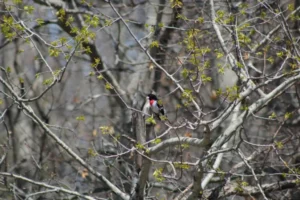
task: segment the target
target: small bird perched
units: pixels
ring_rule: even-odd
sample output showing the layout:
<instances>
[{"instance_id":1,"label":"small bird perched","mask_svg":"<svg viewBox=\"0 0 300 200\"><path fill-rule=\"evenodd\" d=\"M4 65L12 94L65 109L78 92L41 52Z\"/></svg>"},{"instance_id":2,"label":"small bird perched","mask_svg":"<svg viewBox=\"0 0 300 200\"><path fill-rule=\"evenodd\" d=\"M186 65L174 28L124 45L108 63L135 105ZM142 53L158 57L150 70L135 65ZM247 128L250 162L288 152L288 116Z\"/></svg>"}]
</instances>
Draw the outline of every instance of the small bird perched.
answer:
<instances>
[{"instance_id":1,"label":"small bird perched","mask_svg":"<svg viewBox=\"0 0 300 200\"><path fill-rule=\"evenodd\" d=\"M157 97L156 95L152 94L148 94L147 96L147 100L146 104L148 104L149 108L150 106L152 112L154 113L160 118L161 114L163 116L165 115L165 111L163 106L160 101Z\"/></svg>"}]
</instances>

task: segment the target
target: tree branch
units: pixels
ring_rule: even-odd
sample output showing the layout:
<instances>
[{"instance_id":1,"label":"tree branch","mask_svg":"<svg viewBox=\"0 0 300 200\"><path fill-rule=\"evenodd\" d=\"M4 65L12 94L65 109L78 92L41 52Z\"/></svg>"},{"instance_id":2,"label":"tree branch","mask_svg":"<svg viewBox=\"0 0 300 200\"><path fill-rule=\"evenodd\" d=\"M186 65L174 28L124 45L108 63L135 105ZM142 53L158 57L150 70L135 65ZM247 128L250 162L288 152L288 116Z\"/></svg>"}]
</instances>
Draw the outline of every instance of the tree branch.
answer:
<instances>
[{"instance_id":1,"label":"tree branch","mask_svg":"<svg viewBox=\"0 0 300 200\"><path fill-rule=\"evenodd\" d=\"M52 190L54 191L52 192L60 192L70 194L75 196L80 197L87 200L96 200L96 198L86 195L81 194L75 191L69 190L62 187L53 186L42 182L35 181L31 179L29 179L23 176L10 173L4 172L0 172L0 175L8 177L12 177L16 179L22 180L33 184L36 185L43 187L48 188ZM28 195L28 197L31 196L33 195Z\"/></svg>"},{"instance_id":2,"label":"tree branch","mask_svg":"<svg viewBox=\"0 0 300 200\"><path fill-rule=\"evenodd\" d=\"M11 93L15 99L16 103L18 103L20 108L24 110L28 116L44 130L47 135L48 135L61 147L73 158L89 171L92 174L104 182L107 186L111 188L111 190L124 200L128 200L129 196L125 193L124 193L107 179L107 178L100 173L96 171L89 165L80 157L54 133L50 130L47 126L34 112L32 108L28 105L26 105L9 85L8 83L4 81L2 77L0 75L0 81Z\"/></svg>"}]
</instances>

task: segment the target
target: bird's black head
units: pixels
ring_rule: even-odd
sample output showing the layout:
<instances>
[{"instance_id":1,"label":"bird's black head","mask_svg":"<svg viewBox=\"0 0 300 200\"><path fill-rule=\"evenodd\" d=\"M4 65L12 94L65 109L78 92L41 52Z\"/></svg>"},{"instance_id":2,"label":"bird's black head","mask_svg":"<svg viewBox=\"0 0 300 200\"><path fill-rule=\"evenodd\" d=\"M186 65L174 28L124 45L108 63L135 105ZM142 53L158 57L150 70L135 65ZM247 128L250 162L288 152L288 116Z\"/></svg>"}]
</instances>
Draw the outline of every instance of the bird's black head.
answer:
<instances>
[{"instance_id":1,"label":"bird's black head","mask_svg":"<svg viewBox=\"0 0 300 200\"><path fill-rule=\"evenodd\" d=\"M155 96L157 95L152 94L148 94L147 97L149 100L157 100L159 99Z\"/></svg>"}]
</instances>

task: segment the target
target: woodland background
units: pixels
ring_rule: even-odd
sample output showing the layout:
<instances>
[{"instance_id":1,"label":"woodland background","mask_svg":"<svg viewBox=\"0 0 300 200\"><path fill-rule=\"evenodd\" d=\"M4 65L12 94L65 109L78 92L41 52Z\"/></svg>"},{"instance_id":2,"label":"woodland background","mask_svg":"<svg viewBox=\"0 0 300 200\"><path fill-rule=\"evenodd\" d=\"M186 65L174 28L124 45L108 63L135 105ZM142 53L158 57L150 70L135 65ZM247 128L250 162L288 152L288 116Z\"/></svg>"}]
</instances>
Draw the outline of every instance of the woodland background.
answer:
<instances>
[{"instance_id":1,"label":"woodland background","mask_svg":"<svg viewBox=\"0 0 300 200\"><path fill-rule=\"evenodd\" d=\"M0 0L0 179L0 199L166 199L299 199L300 163L299 145L300 97L299 90L300 68L300 2L295 0L255 0L251 1L219 0L68 0ZM156 93L167 110L167 119L159 120L142 109L148 93Z\"/></svg>"}]
</instances>

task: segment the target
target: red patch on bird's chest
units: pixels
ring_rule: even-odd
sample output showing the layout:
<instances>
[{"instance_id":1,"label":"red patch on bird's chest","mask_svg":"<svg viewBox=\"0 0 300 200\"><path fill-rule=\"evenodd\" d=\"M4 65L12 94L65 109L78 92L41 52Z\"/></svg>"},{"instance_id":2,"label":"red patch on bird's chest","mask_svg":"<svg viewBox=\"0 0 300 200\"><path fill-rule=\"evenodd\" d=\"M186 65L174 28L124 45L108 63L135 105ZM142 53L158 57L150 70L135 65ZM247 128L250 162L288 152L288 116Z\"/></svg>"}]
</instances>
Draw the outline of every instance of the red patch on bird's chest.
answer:
<instances>
[{"instance_id":1,"label":"red patch on bird's chest","mask_svg":"<svg viewBox=\"0 0 300 200\"><path fill-rule=\"evenodd\" d=\"M152 106L155 101L156 100L150 100L150 105Z\"/></svg>"}]
</instances>

